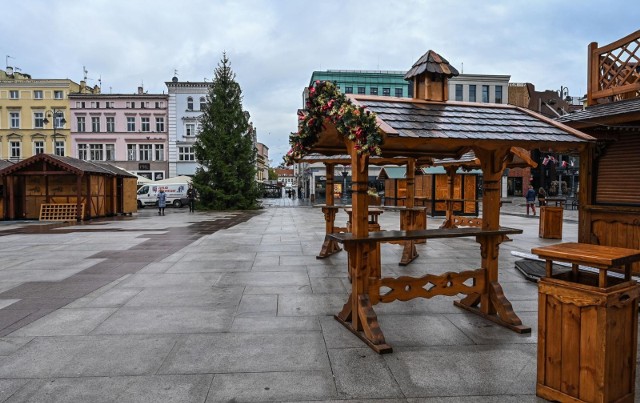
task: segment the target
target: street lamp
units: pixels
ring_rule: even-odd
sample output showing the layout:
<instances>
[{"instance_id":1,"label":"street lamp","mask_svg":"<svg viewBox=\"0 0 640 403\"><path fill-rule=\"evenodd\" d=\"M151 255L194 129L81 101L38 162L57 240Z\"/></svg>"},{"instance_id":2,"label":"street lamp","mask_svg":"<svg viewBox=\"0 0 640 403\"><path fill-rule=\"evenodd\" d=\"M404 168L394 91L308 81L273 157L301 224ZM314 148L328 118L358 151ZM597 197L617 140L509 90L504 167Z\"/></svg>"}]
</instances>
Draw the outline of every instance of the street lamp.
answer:
<instances>
[{"instance_id":1,"label":"street lamp","mask_svg":"<svg viewBox=\"0 0 640 403\"><path fill-rule=\"evenodd\" d=\"M56 129L63 127L66 123L64 116L64 112L60 110L54 109L45 111L45 116L43 120L43 124L46 125L50 122L49 118L53 119L52 120L53 136L53 153L56 155L64 156L64 148L61 153L58 153L56 145L57 135Z\"/></svg>"}]
</instances>

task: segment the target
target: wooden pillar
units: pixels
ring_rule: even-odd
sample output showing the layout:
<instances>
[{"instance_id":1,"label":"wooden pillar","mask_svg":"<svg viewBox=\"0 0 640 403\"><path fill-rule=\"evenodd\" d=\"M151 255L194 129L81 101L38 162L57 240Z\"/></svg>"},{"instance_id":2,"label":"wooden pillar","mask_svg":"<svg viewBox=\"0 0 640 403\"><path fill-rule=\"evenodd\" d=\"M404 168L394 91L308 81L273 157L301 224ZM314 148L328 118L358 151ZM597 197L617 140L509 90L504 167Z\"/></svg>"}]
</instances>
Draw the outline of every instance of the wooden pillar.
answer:
<instances>
[{"instance_id":1,"label":"wooden pillar","mask_svg":"<svg viewBox=\"0 0 640 403\"><path fill-rule=\"evenodd\" d=\"M8 218L12 220L16 219L15 204L15 176L12 174L7 177L8 197L8 203L9 201L8 210Z\"/></svg>"},{"instance_id":2,"label":"wooden pillar","mask_svg":"<svg viewBox=\"0 0 640 403\"><path fill-rule=\"evenodd\" d=\"M591 240L592 228L591 210L584 207L594 203L593 199L595 182L595 177L593 174L596 162L595 153L595 144L590 144L583 148L580 153L579 183L578 202L578 219L579 223L578 230L578 242L585 243L596 243Z\"/></svg>"},{"instance_id":3,"label":"wooden pillar","mask_svg":"<svg viewBox=\"0 0 640 403\"><path fill-rule=\"evenodd\" d=\"M334 163L325 163L326 174L325 205L322 209L325 220L325 238L320 252L315 258L320 259L325 258L342 250L339 245L335 240L329 238L328 235L337 231L335 225L335 220L337 209L334 205L333 185L334 183Z\"/></svg>"},{"instance_id":4,"label":"wooden pillar","mask_svg":"<svg viewBox=\"0 0 640 403\"><path fill-rule=\"evenodd\" d=\"M82 213L82 175L78 173L77 178L76 184L77 190L76 194L77 200L77 218L76 216L77 221L82 221L83 218Z\"/></svg>"},{"instance_id":5,"label":"wooden pillar","mask_svg":"<svg viewBox=\"0 0 640 403\"><path fill-rule=\"evenodd\" d=\"M111 202L112 210L112 215L116 215L119 213L117 201L118 201L117 181L117 177L115 176L111 178L111 183L112 185L110 194L110 196L108 191L107 193L107 189L105 186L105 196L106 202Z\"/></svg>"},{"instance_id":6,"label":"wooden pillar","mask_svg":"<svg viewBox=\"0 0 640 403\"><path fill-rule=\"evenodd\" d=\"M587 94L587 106L591 106L597 103L596 102L592 95L594 90L595 92L598 88L599 72L599 60L595 53L598 47L597 42L593 42L588 45L588 61Z\"/></svg>"},{"instance_id":7,"label":"wooden pillar","mask_svg":"<svg viewBox=\"0 0 640 403\"><path fill-rule=\"evenodd\" d=\"M335 204L333 191L334 185L334 172L335 164L331 163L325 163L326 175L326 186L325 192L326 198L325 204L328 206L333 206Z\"/></svg>"},{"instance_id":8,"label":"wooden pillar","mask_svg":"<svg viewBox=\"0 0 640 403\"><path fill-rule=\"evenodd\" d=\"M91 191L91 174L85 174L86 180L86 195L85 216L89 219L93 218L92 217L92 205L93 199Z\"/></svg>"},{"instance_id":9,"label":"wooden pillar","mask_svg":"<svg viewBox=\"0 0 640 403\"><path fill-rule=\"evenodd\" d=\"M20 176L20 180L22 192L22 196L20 200L21 201L22 209L22 217L19 218L26 218L27 210L27 206L26 187L27 189L26 182L26 176Z\"/></svg>"},{"instance_id":10,"label":"wooden pillar","mask_svg":"<svg viewBox=\"0 0 640 403\"><path fill-rule=\"evenodd\" d=\"M405 204L407 208L413 208L415 205L415 176L416 162L414 158L407 158L406 177L406 202Z\"/></svg>"},{"instance_id":11,"label":"wooden pillar","mask_svg":"<svg viewBox=\"0 0 640 403\"><path fill-rule=\"evenodd\" d=\"M51 203L49 192L49 176L47 175L44 176L45 186L45 203Z\"/></svg>"},{"instance_id":12,"label":"wooden pillar","mask_svg":"<svg viewBox=\"0 0 640 403\"><path fill-rule=\"evenodd\" d=\"M456 228L453 217L454 202L453 202L455 187L455 182L456 172L458 168L457 166L448 166L445 168L447 175L447 184L448 192L447 199L446 203L445 220L440 228Z\"/></svg>"},{"instance_id":13,"label":"wooden pillar","mask_svg":"<svg viewBox=\"0 0 640 403\"><path fill-rule=\"evenodd\" d=\"M474 149L475 154L480 160L483 173L483 198L482 202L483 206L482 229L494 230L500 228L500 216L501 182L502 173L506 164L505 160L509 151L508 147L494 150ZM482 267L487 270L486 275L486 283L489 288L491 283L498 281L498 267L499 245L501 242L500 236L482 238L481 243ZM480 310L487 315L496 313L495 307L490 299L490 294L487 292L482 294Z\"/></svg>"}]
</instances>

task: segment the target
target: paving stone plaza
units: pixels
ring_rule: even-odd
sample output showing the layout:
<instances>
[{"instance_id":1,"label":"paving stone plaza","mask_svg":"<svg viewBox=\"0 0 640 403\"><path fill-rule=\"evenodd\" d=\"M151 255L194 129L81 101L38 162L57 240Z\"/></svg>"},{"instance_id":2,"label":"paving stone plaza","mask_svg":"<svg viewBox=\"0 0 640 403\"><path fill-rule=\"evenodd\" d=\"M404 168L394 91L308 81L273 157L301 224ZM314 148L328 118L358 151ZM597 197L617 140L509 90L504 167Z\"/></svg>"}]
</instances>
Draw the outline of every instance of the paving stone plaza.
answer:
<instances>
[{"instance_id":1,"label":"paving stone plaza","mask_svg":"<svg viewBox=\"0 0 640 403\"><path fill-rule=\"evenodd\" d=\"M504 205L500 224L525 230L500 247L500 277L505 294L524 323L532 328L530 336L517 334L455 307L449 297L375 305L379 320L394 353L378 355L332 318L345 304L350 286L346 272L347 254L343 251L323 260L315 259L324 238L324 220L320 209L292 199L265 199L263 209L256 212L190 212L186 209L167 209L166 216L158 216L156 209L143 209L132 217L97 220L77 225L42 225L36 222L0 222L0 402L202 402L319 401L444 402L543 402L536 396L537 286L515 271L513 251L529 253L532 247L560 242L538 238L538 217L525 217L525 207L516 201ZM473 238L431 240L417 247L420 257L406 268L398 265L403 249L398 245L382 244L383 272L414 275L478 268L480 248ZM577 241L577 213L566 209L562 241ZM398 229L399 213L388 210L379 217L382 229ZM437 228L443 219L429 217L428 228ZM342 211L335 221L347 220Z\"/></svg>"}]
</instances>

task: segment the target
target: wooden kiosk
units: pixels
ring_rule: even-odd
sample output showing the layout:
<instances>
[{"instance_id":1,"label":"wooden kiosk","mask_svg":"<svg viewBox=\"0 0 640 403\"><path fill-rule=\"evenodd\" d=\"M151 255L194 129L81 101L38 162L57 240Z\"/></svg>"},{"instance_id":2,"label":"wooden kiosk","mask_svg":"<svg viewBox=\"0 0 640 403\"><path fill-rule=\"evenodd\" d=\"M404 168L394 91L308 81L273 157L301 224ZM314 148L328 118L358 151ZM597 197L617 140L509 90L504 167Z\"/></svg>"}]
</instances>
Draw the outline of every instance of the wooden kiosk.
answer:
<instances>
[{"instance_id":1,"label":"wooden kiosk","mask_svg":"<svg viewBox=\"0 0 640 403\"><path fill-rule=\"evenodd\" d=\"M136 177L121 169L106 163L85 161L69 157L64 157L48 154L39 154L0 170L3 186L3 197L5 205L3 218L8 220L25 219L39 219L61 221L90 219L97 217L131 213L137 211L136 198Z\"/></svg>"},{"instance_id":2,"label":"wooden kiosk","mask_svg":"<svg viewBox=\"0 0 640 403\"><path fill-rule=\"evenodd\" d=\"M465 154L460 158L456 159L448 158L435 160L433 165L444 167L447 173L446 208L445 220L440 228L456 228L460 226L482 227L482 218L472 218L462 217L454 214L455 211L462 209L461 205L472 203L476 204L477 200L462 199L456 198L456 190L460 191L459 185L456 189L456 180L459 175L457 174L458 170L471 170L481 168L481 162L472 151ZM536 167L537 163L531 159L529 152L519 147L511 147L505 162L506 168L527 167Z\"/></svg>"},{"instance_id":3,"label":"wooden kiosk","mask_svg":"<svg viewBox=\"0 0 640 403\"><path fill-rule=\"evenodd\" d=\"M530 332L531 328L522 324L502 290L498 277L499 246L506 234L521 234L521 230L499 227L500 178L509 158L509 149L515 145L526 149L545 148L575 150L586 145L592 138L533 112L508 105L447 102L447 80L458 72L434 51L429 51L418 60L404 78L413 82L414 99L365 96L344 96L329 82L317 82L310 88L306 114L300 117L299 131L290 137L292 147L289 157L315 152L330 155L349 154L351 158L353 195L352 202L353 214L352 233L332 234L332 238L344 244L354 268L351 292L343 308L335 318L378 353L392 352L392 348L387 344L373 307L378 303L433 297L437 295L467 295L455 305L518 332ZM474 151L483 171L484 189L482 227L449 229L368 232L367 178L369 155L378 154L387 157L401 156L419 158L458 158L470 150ZM479 267L458 273L451 272L440 275L427 274L421 277L377 277L374 251L378 242L457 237L474 236L479 244ZM463 117L465 125L457 123Z\"/></svg>"},{"instance_id":4,"label":"wooden kiosk","mask_svg":"<svg viewBox=\"0 0 640 403\"><path fill-rule=\"evenodd\" d=\"M638 49L640 45L640 29L632 34L606 45L600 46L595 42L588 45L587 107L583 110L562 116L557 120L568 126L578 129L596 138L598 142L580 155L580 182L578 195L579 217L579 242L626 248L640 249L640 176L637 171L640 166L640 72L638 68ZM631 265L634 274L640 274L640 261Z\"/></svg>"}]
</instances>

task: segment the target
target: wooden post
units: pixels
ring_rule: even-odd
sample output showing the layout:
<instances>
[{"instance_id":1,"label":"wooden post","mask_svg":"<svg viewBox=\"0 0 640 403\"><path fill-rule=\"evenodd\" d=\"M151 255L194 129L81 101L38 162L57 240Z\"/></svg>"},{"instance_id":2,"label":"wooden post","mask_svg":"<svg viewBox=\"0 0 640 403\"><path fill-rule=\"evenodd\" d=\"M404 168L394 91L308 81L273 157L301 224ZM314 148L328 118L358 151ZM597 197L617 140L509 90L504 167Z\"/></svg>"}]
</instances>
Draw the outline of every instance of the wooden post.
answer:
<instances>
[{"instance_id":1,"label":"wooden post","mask_svg":"<svg viewBox=\"0 0 640 403\"><path fill-rule=\"evenodd\" d=\"M8 218L12 220L16 219L15 204L15 184L14 177L13 173L7 177L8 195L9 206L8 207Z\"/></svg>"},{"instance_id":2,"label":"wooden post","mask_svg":"<svg viewBox=\"0 0 640 403\"><path fill-rule=\"evenodd\" d=\"M333 185L334 183L334 163L325 163L326 174L325 205L322 209L325 220L325 238L320 252L315 258L320 259L325 258L342 250L339 245L335 240L329 238L328 235L336 231L335 220L337 209L334 205Z\"/></svg>"},{"instance_id":3,"label":"wooden post","mask_svg":"<svg viewBox=\"0 0 640 403\"><path fill-rule=\"evenodd\" d=\"M477 237L481 248L481 266L485 273L485 290L479 295L474 293L469 295L455 305L478 314L501 325L520 333L529 333L532 328L523 326L520 319L514 312L511 304L505 296L498 281L498 271L499 245L503 240L501 235ZM480 161L483 174L483 211L482 228L486 230L496 230L500 228L500 221L501 177L506 164L506 158L509 152L508 146L503 148L491 149L474 148L475 155Z\"/></svg>"},{"instance_id":4,"label":"wooden post","mask_svg":"<svg viewBox=\"0 0 640 403\"><path fill-rule=\"evenodd\" d=\"M334 189L334 172L335 164L331 163L325 163L326 171L326 178L325 195L326 193L325 201L326 206L334 206L335 201L334 200L333 187Z\"/></svg>"},{"instance_id":5,"label":"wooden post","mask_svg":"<svg viewBox=\"0 0 640 403\"><path fill-rule=\"evenodd\" d=\"M405 204L407 208L413 208L415 205L415 178L416 160L413 158L407 158L406 177L406 202Z\"/></svg>"},{"instance_id":6,"label":"wooden post","mask_svg":"<svg viewBox=\"0 0 640 403\"><path fill-rule=\"evenodd\" d=\"M595 54L598 47L597 42L591 42L588 47L588 68L587 91L587 106L593 106L596 102L593 97L593 92L598 90L599 71L598 67L599 61Z\"/></svg>"},{"instance_id":7,"label":"wooden post","mask_svg":"<svg viewBox=\"0 0 640 403\"><path fill-rule=\"evenodd\" d=\"M26 188L27 188L26 183L26 176L20 176L20 181L22 192L21 202L22 210L22 217L19 218L26 218L27 211L27 207Z\"/></svg>"},{"instance_id":8,"label":"wooden post","mask_svg":"<svg viewBox=\"0 0 640 403\"><path fill-rule=\"evenodd\" d=\"M375 275L376 265L374 261L378 255L374 251L376 247L375 241L358 243L345 248L349 254L349 259L353 268L351 293L341 312L334 317L348 329L368 344L371 348L380 353L392 352L391 346L387 345L371 304L371 299L369 295L369 277ZM344 140L351 156L352 176L352 210L351 225L353 237L363 237L367 235L369 230L368 219L368 156L358 154L353 142L349 140Z\"/></svg>"},{"instance_id":9,"label":"wooden post","mask_svg":"<svg viewBox=\"0 0 640 403\"><path fill-rule=\"evenodd\" d=\"M581 243L597 243L592 241L592 227L591 210L584 207L593 204L593 198L594 190L591 178L595 177L593 172L595 163L595 145L590 145L581 149L580 156L579 181L578 204L578 216L579 224L578 241Z\"/></svg>"},{"instance_id":10,"label":"wooden post","mask_svg":"<svg viewBox=\"0 0 640 403\"><path fill-rule=\"evenodd\" d=\"M77 221L82 221L84 217L82 217L82 175L78 173L76 182L77 190L76 194L77 200Z\"/></svg>"},{"instance_id":11,"label":"wooden post","mask_svg":"<svg viewBox=\"0 0 640 403\"><path fill-rule=\"evenodd\" d=\"M447 175L447 180L448 194L446 203L445 220L440 228L456 228L453 217L453 202L455 186L455 179L456 173L458 166L448 166L445 168Z\"/></svg>"}]
</instances>

